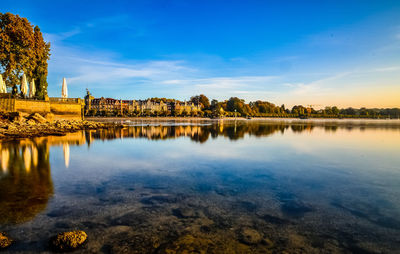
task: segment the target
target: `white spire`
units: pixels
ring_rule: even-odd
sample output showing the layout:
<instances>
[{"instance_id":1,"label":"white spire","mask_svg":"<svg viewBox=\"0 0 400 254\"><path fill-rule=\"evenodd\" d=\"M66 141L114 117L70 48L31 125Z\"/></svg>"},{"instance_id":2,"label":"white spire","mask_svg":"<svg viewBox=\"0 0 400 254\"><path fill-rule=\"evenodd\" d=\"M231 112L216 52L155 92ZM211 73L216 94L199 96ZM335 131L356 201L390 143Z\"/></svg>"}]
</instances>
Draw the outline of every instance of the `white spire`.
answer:
<instances>
[{"instance_id":1,"label":"white spire","mask_svg":"<svg viewBox=\"0 0 400 254\"><path fill-rule=\"evenodd\" d=\"M0 93L6 93L7 91L5 81L3 79L1 73L0 76Z\"/></svg>"},{"instance_id":2,"label":"white spire","mask_svg":"<svg viewBox=\"0 0 400 254\"><path fill-rule=\"evenodd\" d=\"M21 82L21 86L20 89L23 95L26 96L28 92L28 86L26 76L27 75L23 74Z\"/></svg>"},{"instance_id":3,"label":"white spire","mask_svg":"<svg viewBox=\"0 0 400 254\"><path fill-rule=\"evenodd\" d=\"M29 97L32 98L35 96L36 90L34 79L33 78L30 84L29 93Z\"/></svg>"},{"instance_id":4,"label":"white spire","mask_svg":"<svg viewBox=\"0 0 400 254\"><path fill-rule=\"evenodd\" d=\"M68 95L67 84L65 76L63 79L62 88L62 98L68 98Z\"/></svg>"}]
</instances>

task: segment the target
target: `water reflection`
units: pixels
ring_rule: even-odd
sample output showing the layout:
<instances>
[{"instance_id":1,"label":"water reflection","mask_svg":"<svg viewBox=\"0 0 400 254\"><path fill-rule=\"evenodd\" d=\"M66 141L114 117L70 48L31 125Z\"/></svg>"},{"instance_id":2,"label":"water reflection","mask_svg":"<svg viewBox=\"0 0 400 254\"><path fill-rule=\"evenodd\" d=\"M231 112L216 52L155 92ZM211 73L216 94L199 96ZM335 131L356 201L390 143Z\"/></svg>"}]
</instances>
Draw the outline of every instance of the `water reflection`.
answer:
<instances>
[{"instance_id":1,"label":"water reflection","mask_svg":"<svg viewBox=\"0 0 400 254\"><path fill-rule=\"evenodd\" d=\"M233 121L229 122L182 123L133 123L127 128L83 131L60 137L47 137L0 144L0 229L15 234L29 244L16 246L14 250L22 252L47 250L43 242L56 232L79 228L87 231L91 237L86 252L97 253L178 253L190 250L208 253L234 252L245 253L318 253L325 249L327 253L358 252L368 253L389 252L399 244L395 239L400 231L400 206L397 201L400 191L397 153L399 148L400 126L343 125L276 122Z\"/></svg>"},{"instance_id":2,"label":"water reflection","mask_svg":"<svg viewBox=\"0 0 400 254\"><path fill-rule=\"evenodd\" d=\"M66 144L63 144L63 151L65 166L67 168L69 167L70 155L70 148L68 143L64 143Z\"/></svg>"},{"instance_id":3,"label":"water reflection","mask_svg":"<svg viewBox=\"0 0 400 254\"><path fill-rule=\"evenodd\" d=\"M207 141L210 137L215 138L219 136L227 137L232 140L243 138L245 134L260 136L267 136L279 131L283 131L290 126L281 125L261 126L257 124L251 125L241 124L233 125L216 124L212 125L193 125L179 126L163 125L153 126L149 125L135 126L130 126L117 131L109 129L85 132L88 143L95 139L107 140L110 139L135 138L145 138L153 140L162 140L181 137L189 137L192 141L203 143Z\"/></svg>"},{"instance_id":4,"label":"water reflection","mask_svg":"<svg viewBox=\"0 0 400 254\"><path fill-rule=\"evenodd\" d=\"M400 125L382 125L378 126L370 125L363 126L329 124L314 123L310 122L305 124L292 124L285 122L274 122L270 123L266 122L250 121L237 121L225 122L221 121L208 124L199 124L197 123L181 125L171 125L171 123L154 125L147 124L135 125L124 128L117 131L110 129L86 132L86 137L89 143L95 139L107 140L110 139L135 138L146 138L152 140L162 140L181 137L188 137L193 141L202 143L206 142L209 138L225 137L231 140L237 140L245 138L245 136L266 137L278 133L284 134L286 131L290 130L295 133L312 132L315 128L324 130L327 132L334 132L340 129L350 130L379 129L383 129L400 130Z\"/></svg>"},{"instance_id":5,"label":"water reflection","mask_svg":"<svg viewBox=\"0 0 400 254\"><path fill-rule=\"evenodd\" d=\"M145 124L131 126L118 130L110 129L82 131L61 136L49 137L42 137L31 140L25 140L0 144L1 157L0 162L1 167L0 176L0 223L19 223L27 221L46 208L46 204L53 193L53 186L51 177L49 157L49 146L62 146L65 167L68 168L70 163L70 145L89 146L96 140L107 140L129 138L143 138L151 140L165 140L186 137L195 142L203 143L212 138L223 137L232 140L242 139L246 136L265 137L278 133L282 134L288 131L294 133L311 132L316 129L324 130L328 132L334 132L339 129L354 130L364 130L366 126L319 126L311 123L305 124L289 124L284 122L280 123L239 122L220 122L209 124L196 124L174 125L170 123L153 125ZM381 126L380 128L396 129L396 126ZM377 128L373 126L367 126L367 128Z\"/></svg>"},{"instance_id":6,"label":"water reflection","mask_svg":"<svg viewBox=\"0 0 400 254\"><path fill-rule=\"evenodd\" d=\"M0 195L0 224L11 223L21 223L31 220L37 214L45 209L49 199L53 193L53 185L50 172L49 153L49 145L45 142L41 143L37 143L33 141L26 140L26 141L11 143L5 143L1 144L1 161L0 184L1 188Z\"/></svg>"},{"instance_id":7,"label":"water reflection","mask_svg":"<svg viewBox=\"0 0 400 254\"><path fill-rule=\"evenodd\" d=\"M54 192L50 163L49 159L50 155L50 147L63 145L63 150L65 166L69 167L69 145L82 145L86 143L85 136L81 131L76 133L70 133L65 136L45 137L36 138L4 143L0 143L0 149L1 153L0 162L1 167L0 176L0 224L16 224L26 222L32 219L39 213L46 209L47 204Z\"/></svg>"}]
</instances>

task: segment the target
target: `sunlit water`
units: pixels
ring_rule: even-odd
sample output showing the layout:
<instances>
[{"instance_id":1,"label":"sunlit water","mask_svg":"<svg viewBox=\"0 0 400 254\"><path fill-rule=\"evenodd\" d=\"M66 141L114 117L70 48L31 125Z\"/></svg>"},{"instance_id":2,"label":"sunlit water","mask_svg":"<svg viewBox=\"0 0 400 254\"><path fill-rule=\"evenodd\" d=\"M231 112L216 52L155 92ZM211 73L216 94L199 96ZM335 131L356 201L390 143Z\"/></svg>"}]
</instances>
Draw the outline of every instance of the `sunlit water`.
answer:
<instances>
[{"instance_id":1,"label":"sunlit water","mask_svg":"<svg viewBox=\"0 0 400 254\"><path fill-rule=\"evenodd\" d=\"M289 253L400 253L400 126L395 124L348 125L276 122L250 120L222 122L130 122L131 127L120 130L103 130L71 133L65 136L40 138L1 143L0 200L0 231L5 231L17 241L7 252L49 252L48 239L56 233L78 229L85 230L89 236L87 244L77 252L103 253L281 253L285 250Z\"/></svg>"}]
</instances>

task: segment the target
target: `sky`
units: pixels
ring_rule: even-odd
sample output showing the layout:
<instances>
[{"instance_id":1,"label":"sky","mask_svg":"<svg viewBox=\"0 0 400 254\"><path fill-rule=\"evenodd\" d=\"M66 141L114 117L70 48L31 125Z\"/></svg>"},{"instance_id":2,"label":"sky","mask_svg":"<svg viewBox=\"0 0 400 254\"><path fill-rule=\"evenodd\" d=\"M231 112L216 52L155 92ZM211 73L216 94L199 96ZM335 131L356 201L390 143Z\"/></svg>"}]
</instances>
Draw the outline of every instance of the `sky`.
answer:
<instances>
[{"instance_id":1,"label":"sky","mask_svg":"<svg viewBox=\"0 0 400 254\"><path fill-rule=\"evenodd\" d=\"M93 96L129 99L145 99L151 97L163 97L187 100L194 95L202 93L211 99L224 100L234 96L250 101L265 100L280 105L292 106L297 104L312 105L317 108L333 105L341 107L400 107L400 1L339 1L269 1L265 0L253 1L183 0L109 1L29 1L1 0L0 12L9 12L25 17L34 25L38 25L44 34L45 40L51 43L51 56L49 61L48 88L49 96L60 97L63 76L68 80L69 97L84 97L87 87Z\"/></svg>"}]
</instances>

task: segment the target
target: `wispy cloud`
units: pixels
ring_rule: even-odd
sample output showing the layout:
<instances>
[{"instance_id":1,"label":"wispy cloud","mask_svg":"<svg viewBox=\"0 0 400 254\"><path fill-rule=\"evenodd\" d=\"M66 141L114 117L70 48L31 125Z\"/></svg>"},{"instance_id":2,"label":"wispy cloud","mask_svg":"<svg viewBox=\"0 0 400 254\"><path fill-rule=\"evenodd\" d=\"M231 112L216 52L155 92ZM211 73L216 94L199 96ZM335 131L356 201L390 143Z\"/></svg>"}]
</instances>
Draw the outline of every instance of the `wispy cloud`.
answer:
<instances>
[{"instance_id":1,"label":"wispy cloud","mask_svg":"<svg viewBox=\"0 0 400 254\"><path fill-rule=\"evenodd\" d=\"M110 21L106 19L86 22L68 31L56 34L45 34L52 43L52 54L49 66L49 92L58 92L61 86L62 76L67 78L73 96L82 96L85 87L94 88L91 92L98 96L116 96L120 98L143 98L157 96L186 99L195 94L203 93L212 98L220 100L235 96L249 100L267 100L277 104L284 103L288 105L299 104L322 104L327 105L338 102L340 97L346 97L349 91L361 93L372 84L378 87L383 84L393 85L387 77L399 71L400 67L396 62L384 66L354 67L349 72L339 68L335 70L320 68L315 68L312 75L303 71L296 75L287 71L274 73L267 67L252 69L257 63L249 65L250 59L239 57L234 59L228 64L220 57L216 56L217 62L210 57L205 60L191 61L183 56L164 57L159 59L138 60L125 58L121 53L110 50L87 49L82 46L72 46L66 42L71 38ZM310 38L310 45L346 46L350 40L343 33L338 36L327 33ZM277 63L292 62L306 57L293 54L289 54L279 57L271 58L270 62ZM126 17L111 17L111 21L119 22ZM218 66L225 64L229 67L223 73ZM378 82L375 78L380 75L385 76L386 80Z\"/></svg>"},{"instance_id":2,"label":"wispy cloud","mask_svg":"<svg viewBox=\"0 0 400 254\"><path fill-rule=\"evenodd\" d=\"M74 28L68 31L55 34L47 33L43 33L43 34L45 41L50 41L52 44L61 42L69 38L79 34L82 32L81 28L77 27Z\"/></svg>"},{"instance_id":3,"label":"wispy cloud","mask_svg":"<svg viewBox=\"0 0 400 254\"><path fill-rule=\"evenodd\" d=\"M158 82L162 82L164 78L181 76L184 72L190 72L193 70L184 66L178 61L148 61L135 64L120 64L112 61L106 62L90 61L75 59L75 60L79 65L75 75L69 78L69 79L72 84L95 83L99 86L103 86L108 84L111 82L117 84L126 85L127 80L132 79L140 79Z\"/></svg>"},{"instance_id":4,"label":"wispy cloud","mask_svg":"<svg viewBox=\"0 0 400 254\"><path fill-rule=\"evenodd\" d=\"M244 96L248 100L260 99L264 98L265 99L275 93L274 91L277 81L281 78L278 76L234 76L230 77L216 77L192 79L172 80L166 80L161 83L171 85L177 85L183 88L190 88L190 93L202 93L217 99L226 99L232 96Z\"/></svg>"},{"instance_id":5,"label":"wispy cloud","mask_svg":"<svg viewBox=\"0 0 400 254\"><path fill-rule=\"evenodd\" d=\"M390 66L388 67L383 67L374 69L373 71L380 72L389 72L398 71L400 70L400 66Z\"/></svg>"},{"instance_id":6,"label":"wispy cloud","mask_svg":"<svg viewBox=\"0 0 400 254\"><path fill-rule=\"evenodd\" d=\"M229 89L241 87L247 87L253 85L258 85L269 82L277 78L277 76L240 76L236 77L220 77L202 78L194 79L172 80L166 80L161 83L168 84L190 84L194 86L199 88L216 89Z\"/></svg>"}]
</instances>

